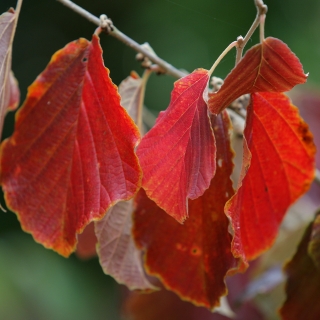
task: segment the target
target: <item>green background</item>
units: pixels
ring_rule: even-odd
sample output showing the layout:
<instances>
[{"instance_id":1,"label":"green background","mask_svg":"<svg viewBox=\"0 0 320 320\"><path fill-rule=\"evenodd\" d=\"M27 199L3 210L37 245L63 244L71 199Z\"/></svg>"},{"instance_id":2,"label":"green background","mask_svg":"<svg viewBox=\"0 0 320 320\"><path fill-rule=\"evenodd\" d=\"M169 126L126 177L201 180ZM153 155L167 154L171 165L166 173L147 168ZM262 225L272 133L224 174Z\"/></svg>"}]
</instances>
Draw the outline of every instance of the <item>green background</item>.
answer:
<instances>
[{"instance_id":1,"label":"green background","mask_svg":"<svg viewBox=\"0 0 320 320\"><path fill-rule=\"evenodd\" d=\"M46 319L119 319L120 294L119 287L109 276L104 275L96 259L84 262L73 256L69 259L65 259L35 243L31 236L23 233L13 213L0 211L0 319L21 319L26 320ZM240 35L244 36L251 25L256 13L252 0L89 0L77 0L78 4L97 16L103 13L107 14L121 31L140 43L148 42L158 55L175 66L190 71L200 67L209 68L224 49ZM23 102L28 87L48 63L53 53L71 41L81 37L90 38L96 27L55 0L24 0L13 47L13 70L19 82ZM266 35L283 39L300 59L306 72L310 72L307 86L317 88L320 83L320 43L319 39L320 21L320 1L316 0L271 0L265 1L269 8L266 23ZM105 65L110 69L113 81L118 84L134 69L141 74L142 70L135 60L135 52L116 40L103 34L100 39L104 52ZM170 77L152 75L147 87L146 105L155 112L167 108L174 79ZM231 51L214 72L216 76L225 77L234 65L236 51ZM14 114L10 113L7 118L3 134L4 138L12 134ZM0 0L0 13L15 5L14 0ZM248 44L248 48L259 40L256 33ZM5 201L1 198L2 206Z\"/></svg>"}]
</instances>

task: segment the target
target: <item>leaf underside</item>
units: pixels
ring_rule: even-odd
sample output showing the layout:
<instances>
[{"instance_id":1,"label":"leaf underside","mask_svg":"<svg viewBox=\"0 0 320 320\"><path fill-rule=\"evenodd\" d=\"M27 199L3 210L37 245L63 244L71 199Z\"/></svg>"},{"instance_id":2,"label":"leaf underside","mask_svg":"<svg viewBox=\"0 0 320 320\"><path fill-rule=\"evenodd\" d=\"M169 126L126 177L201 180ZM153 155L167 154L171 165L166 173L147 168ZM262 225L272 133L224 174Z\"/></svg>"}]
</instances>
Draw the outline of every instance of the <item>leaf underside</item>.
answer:
<instances>
[{"instance_id":1,"label":"leaf underside","mask_svg":"<svg viewBox=\"0 0 320 320\"><path fill-rule=\"evenodd\" d=\"M156 288L149 282L144 273L141 251L136 247L131 233L132 225L132 214L134 209L132 200L127 201L121 201L108 210L107 214L99 221L95 222L95 230L98 241L97 251L100 263L105 273L110 275L116 279L119 283L124 284L131 290L137 289L144 290L155 290Z\"/></svg>"}]
</instances>

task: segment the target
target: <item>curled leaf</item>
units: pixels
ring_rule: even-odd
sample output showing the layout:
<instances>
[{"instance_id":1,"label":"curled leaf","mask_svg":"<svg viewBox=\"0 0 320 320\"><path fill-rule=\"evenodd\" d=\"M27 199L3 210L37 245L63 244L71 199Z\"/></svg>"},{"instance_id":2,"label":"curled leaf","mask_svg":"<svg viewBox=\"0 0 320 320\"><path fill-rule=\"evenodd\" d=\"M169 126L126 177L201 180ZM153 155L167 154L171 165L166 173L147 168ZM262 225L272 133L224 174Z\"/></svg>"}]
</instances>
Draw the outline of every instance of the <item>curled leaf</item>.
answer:
<instances>
[{"instance_id":1,"label":"curled leaf","mask_svg":"<svg viewBox=\"0 0 320 320\"><path fill-rule=\"evenodd\" d=\"M241 61L236 66L226 78L219 92L209 93L208 106L211 112L217 114L227 107L236 99L244 94L258 92L281 92L288 91L298 84L304 83L307 77L304 73L300 61L284 42L276 38L268 37L260 44L254 46L248 50Z\"/></svg>"}]
</instances>

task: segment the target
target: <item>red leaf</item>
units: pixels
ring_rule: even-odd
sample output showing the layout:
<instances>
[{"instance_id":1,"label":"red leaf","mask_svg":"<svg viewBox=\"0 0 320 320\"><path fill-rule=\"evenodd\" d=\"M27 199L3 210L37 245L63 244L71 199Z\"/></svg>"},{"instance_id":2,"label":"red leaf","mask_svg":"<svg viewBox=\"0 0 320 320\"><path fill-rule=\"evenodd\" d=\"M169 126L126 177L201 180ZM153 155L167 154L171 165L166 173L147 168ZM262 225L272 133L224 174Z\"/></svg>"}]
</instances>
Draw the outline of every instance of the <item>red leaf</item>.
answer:
<instances>
[{"instance_id":1,"label":"red leaf","mask_svg":"<svg viewBox=\"0 0 320 320\"><path fill-rule=\"evenodd\" d=\"M280 224L288 207L299 197L308 190L314 176L314 164L315 148L311 134L305 122L300 118L297 108L291 104L289 99L283 93L254 93L252 97L252 101L248 109L247 121L245 130L244 155L240 184L237 192L228 202L225 209L226 214L230 217L234 231L234 237L231 249L236 257L240 257L244 260L253 259L271 246L275 239Z\"/></svg>"},{"instance_id":2,"label":"red leaf","mask_svg":"<svg viewBox=\"0 0 320 320\"><path fill-rule=\"evenodd\" d=\"M81 259L89 259L97 256L96 246L97 242L97 238L95 234L94 226L93 222L86 226L82 233L78 235L78 241L76 251L76 255Z\"/></svg>"},{"instance_id":3,"label":"red leaf","mask_svg":"<svg viewBox=\"0 0 320 320\"><path fill-rule=\"evenodd\" d=\"M208 190L199 198L189 201L190 217L182 226L171 218L141 191L137 195L137 207L134 217L134 236L138 246L146 250L146 265L148 273L160 277L165 287L179 294L183 299L208 308L212 308L218 305L220 296L227 294L224 279L226 274L231 268L236 267L236 262L230 251L231 237L228 231L228 220L224 213L224 205L226 201L233 193L232 183L230 177L233 167L232 160L233 154L230 148L230 143L228 135L229 121L227 114L223 113L216 118L212 116L213 121L212 125L217 139L217 170Z\"/></svg>"},{"instance_id":4,"label":"red leaf","mask_svg":"<svg viewBox=\"0 0 320 320\"><path fill-rule=\"evenodd\" d=\"M35 240L65 256L69 255L74 250L76 243L76 233L80 233L90 221L100 219L111 205L120 200L131 198L139 188L140 178L140 169L134 150L139 138L138 130L126 112L121 106L116 87L110 80L108 70L103 66L102 51L99 45L98 39L95 35L91 43L84 39L71 43L55 54L47 68L36 80L29 90L26 102L16 115L15 131L12 137L5 141L2 146L1 163L1 181L8 206L17 213L23 229L33 235Z\"/></svg>"},{"instance_id":5,"label":"red leaf","mask_svg":"<svg viewBox=\"0 0 320 320\"><path fill-rule=\"evenodd\" d=\"M300 61L284 42L278 39L269 37L260 44L254 46L248 50L243 58L240 62L231 72L225 80L220 90L214 93L209 93L209 97L208 106L211 112L217 114L230 105L237 98L244 94L258 92L281 92L288 91L298 84L304 83L307 77L304 73Z\"/></svg>"},{"instance_id":6,"label":"red leaf","mask_svg":"<svg viewBox=\"0 0 320 320\"><path fill-rule=\"evenodd\" d=\"M206 309L197 307L187 302L182 300L172 292L163 289L160 291L147 294L141 294L138 292L130 292L128 297L125 301L123 311L124 319L137 320L211 320L216 320L229 319L214 313L213 313Z\"/></svg>"},{"instance_id":7,"label":"red leaf","mask_svg":"<svg viewBox=\"0 0 320 320\"><path fill-rule=\"evenodd\" d=\"M287 297L284 304L280 310L281 318L285 320L299 320L305 318L309 320L316 320L320 319L320 306L319 302L320 296L320 277L319 260L317 260L317 265L308 252L312 246L314 249L319 250L319 242L315 243L311 236L316 228L317 232L317 236L319 237L320 218L319 214L313 224L310 224L305 233L299 245L296 253L290 262L285 267L285 271L288 277L286 285L286 293Z\"/></svg>"},{"instance_id":8,"label":"red leaf","mask_svg":"<svg viewBox=\"0 0 320 320\"><path fill-rule=\"evenodd\" d=\"M171 101L167 110L160 114L155 125L142 139L137 152L144 175L142 185L149 198L153 200L170 215L180 222L184 221L188 215L187 206L187 199L195 199L202 195L209 185L215 171L215 142L208 116L207 104L204 99L209 78L208 70L198 69L191 74L177 81L171 95Z\"/></svg>"}]
</instances>

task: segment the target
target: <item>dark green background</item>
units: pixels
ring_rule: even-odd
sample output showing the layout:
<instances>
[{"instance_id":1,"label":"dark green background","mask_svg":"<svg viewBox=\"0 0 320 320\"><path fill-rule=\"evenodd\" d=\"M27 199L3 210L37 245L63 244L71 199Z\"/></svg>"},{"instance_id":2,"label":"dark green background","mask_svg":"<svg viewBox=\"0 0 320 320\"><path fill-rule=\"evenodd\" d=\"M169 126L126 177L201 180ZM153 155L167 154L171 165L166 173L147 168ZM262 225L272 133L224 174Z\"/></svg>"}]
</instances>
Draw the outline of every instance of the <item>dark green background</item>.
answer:
<instances>
[{"instance_id":1,"label":"dark green background","mask_svg":"<svg viewBox=\"0 0 320 320\"><path fill-rule=\"evenodd\" d=\"M96 259L86 262L80 261L74 256L67 260L33 242L31 236L22 233L14 214L0 212L0 319L42 319L48 320L65 319L118 319L119 298L118 287L110 277L104 275ZM111 17L114 23L120 30L140 43L149 42L157 54L175 66L191 71L198 67L209 68L226 46L240 35L244 36L252 23L256 13L252 0L102 0L78 0L77 3L97 16L104 13ZM90 38L96 27L54 0L25 0L20 15L13 50L13 69L20 85L22 102L25 97L27 88L48 63L53 53L71 41L81 37ZM310 72L307 86L317 87L320 83L320 18L320 2L316 0L298 0L288 1L271 0L265 1L269 8L266 23L266 35L281 38L297 54L304 66L305 72ZM142 70L134 58L136 53L113 38L102 34L101 41L104 52L105 64L110 69L113 81L118 84L135 68L141 75ZM166 76L153 76L148 83L146 98L146 105L155 112L167 108L174 79ZM235 55L233 50L216 69L215 76L225 77L234 65ZM5 123L4 138L12 134L14 114L9 114ZM15 0L0 0L0 13L15 5ZM256 43L258 39L256 34L247 46Z\"/></svg>"}]
</instances>

